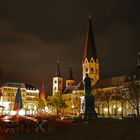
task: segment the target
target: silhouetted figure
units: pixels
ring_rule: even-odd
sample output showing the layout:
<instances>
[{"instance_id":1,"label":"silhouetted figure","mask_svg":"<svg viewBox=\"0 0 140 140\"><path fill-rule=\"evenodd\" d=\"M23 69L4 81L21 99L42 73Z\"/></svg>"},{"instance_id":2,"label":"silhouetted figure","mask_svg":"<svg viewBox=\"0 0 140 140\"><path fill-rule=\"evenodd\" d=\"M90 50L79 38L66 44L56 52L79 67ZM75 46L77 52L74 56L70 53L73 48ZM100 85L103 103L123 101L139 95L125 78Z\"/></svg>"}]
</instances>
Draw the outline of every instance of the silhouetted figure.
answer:
<instances>
[{"instance_id":1,"label":"silhouetted figure","mask_svg":"<svg viewBox=\"0 0 140 140\"><path fill-rule=\"evenodd\" d=\"M90 94L92 89L91 84L91 79L88 75L87 73L86 76L84 80L85 86L85 93Z\"/></svg>"},{"instance_id":2,"label":"silhouetted figure","mask_svg":"<svg viewBox=\"0 0 140 140\"><path fill-rule=\"evenodd\" d=\"M83 108L85 108L84 115L84 122L86 123L90 120L96 118L97 118L97 113L95 111L95 106L94 97L91 91L92 91L91 80L91 79L87 73L86 76L84 80L85 88L85 94L86 92L85 97L85 103Z\"/></svg>"}]
</instances>

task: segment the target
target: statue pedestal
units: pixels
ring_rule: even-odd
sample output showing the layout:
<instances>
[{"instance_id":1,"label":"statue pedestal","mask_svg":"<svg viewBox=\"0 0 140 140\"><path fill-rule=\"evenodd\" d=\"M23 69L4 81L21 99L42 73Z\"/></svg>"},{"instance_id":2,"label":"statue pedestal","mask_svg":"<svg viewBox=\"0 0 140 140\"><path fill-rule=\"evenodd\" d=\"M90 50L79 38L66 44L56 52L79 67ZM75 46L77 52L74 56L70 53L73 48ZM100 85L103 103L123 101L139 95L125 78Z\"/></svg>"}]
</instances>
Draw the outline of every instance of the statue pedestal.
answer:
<instances>
[{"instance_id":1,"label":"statue pedestal","mask_svg":"<svg viewBox=\"0 0 140 140\"><path fill-rule=\"evenodd\" d=\"M97 118L97 112L96 114L95 109L94 96L91 94L86 94L85 97L85 105L84 109L85 107L84 116L84 121L87 122L89 121L87 120L91 120Z\"/></svg>"}]
</instances>

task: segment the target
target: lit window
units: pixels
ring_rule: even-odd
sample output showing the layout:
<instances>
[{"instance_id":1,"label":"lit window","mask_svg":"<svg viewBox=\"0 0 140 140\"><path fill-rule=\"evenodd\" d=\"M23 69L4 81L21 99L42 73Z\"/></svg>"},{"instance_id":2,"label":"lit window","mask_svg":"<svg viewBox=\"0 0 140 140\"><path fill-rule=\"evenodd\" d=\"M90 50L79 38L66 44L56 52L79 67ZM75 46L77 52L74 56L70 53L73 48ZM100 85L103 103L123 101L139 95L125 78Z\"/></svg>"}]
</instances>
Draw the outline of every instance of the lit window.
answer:
<instances>
[{"instance_id":1,"label":"lit window","mask_svg":"<svg viewBox=\"0 0 140 140\"><path fill-rule=\"evenodd\" d=\"M91 68L91 71L93 71L93 68Z\"/></svg>"}]
</instances>

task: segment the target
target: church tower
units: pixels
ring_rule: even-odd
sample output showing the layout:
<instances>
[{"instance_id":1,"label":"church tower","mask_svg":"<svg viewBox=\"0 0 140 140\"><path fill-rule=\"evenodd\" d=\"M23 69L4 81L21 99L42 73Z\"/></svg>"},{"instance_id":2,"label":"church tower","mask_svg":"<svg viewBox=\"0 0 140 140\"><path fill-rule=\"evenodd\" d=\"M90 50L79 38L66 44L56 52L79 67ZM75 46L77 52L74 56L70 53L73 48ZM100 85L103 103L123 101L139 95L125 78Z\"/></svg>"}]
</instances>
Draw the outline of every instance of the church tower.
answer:
<instances>
[{"instance_id":1,"label":"church tower","mask_svg":"<svg viewBox=\"0 0 140 140\"><path fill-rule=\"evenodd\" d=\"M46 93L45 89L44 82L42 82L41 91L40 89L39 97L42 101L46 99Z\"/></svg>"},{"instance_id":2,"label":"church tower","mask_svg":"<svg viewBox=\"0 0 140 140\"><path fill-rule=\"evenodd\" d=\"M99 79L99 63L97 54L96 49L94 37L92 25L92 22L91 15L89 15L89 19L87 32L86 37L86 43L84 51L83 61L82 65L83 69L83 81L86 75L87 74L88 74L92 81L92 85L94 85Z\"/></svg>"},{"instance_id":3,"label":"church tower","mask_svg":"<svg viewBox=\"0 0 140 140\"><path fill-rule=\"evenodd\" d=\"M40 91L39 94L39 107L43 109L44 107L45 109L46 101L46 90L44 84L44 82L42 82L42 86Z\"/></svg>"},{"instance_id":4,"label":"church tower","mask_svg":"<svg viewBox=\"0 0 140 140\"><path fill-rule=\"evenodd\" d=\"M66 81L66 87L70 87L75 85L75 82L73 78L72 69L71 64L69 67L69 77Z\"/></svg>"},{"instance_id":5,"label":"church tower","mask_svg":"<svg viewBox=\"0 0 140 140\"><path fill-rule=\"evenodd\" d=\"M60 95L62 95L63 83L63 78L61 77L60 70L59 61L57 61L57 67L56 71L55 76L53 79L53 95L56 93Z\"/></svg>"}]
</instances>

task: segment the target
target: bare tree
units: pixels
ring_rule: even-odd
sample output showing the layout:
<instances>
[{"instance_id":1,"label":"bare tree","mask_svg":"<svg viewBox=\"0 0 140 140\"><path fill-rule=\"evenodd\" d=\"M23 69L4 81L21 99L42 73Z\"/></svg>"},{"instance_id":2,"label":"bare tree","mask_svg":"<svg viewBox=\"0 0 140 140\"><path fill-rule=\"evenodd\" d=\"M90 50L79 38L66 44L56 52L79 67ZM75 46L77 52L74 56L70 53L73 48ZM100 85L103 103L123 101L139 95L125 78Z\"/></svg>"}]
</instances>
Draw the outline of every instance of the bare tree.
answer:
<instances>
[{"instance_id":1,"label":"bare tree","mask_svg":"<svg viewBox=\"0 0 140 140\"><path fill-rule=\"evenodd\" d=\"M139 113L140 109L139 111L140 107L140 80L137 79L136 75L132 75L134 76L129 76L128 80L125 84L124 82L123 89L123 95L125 98L136 111L137 112L137 116L140 116L140 111Z\"/></svg>"},{"instance_id":2,"label":"bare tree","mask_svg":"<svg viewBox=\"0 0 140 140\"><path fill-rule=\"evenodd\" d=\"M107 104L108 116L110 116L110 101L112 93L112 91L111 90L107 90L105 93L104 99L105 98Z\"/></svg>"},{"instance_id":3,"label":"bare tree","mask_svg":"<svg viewBox=\"0 0 140 140\"><path fill-rule=\"evenodd\" d=\"M97 109L99 116L101 114L100 109L101 111L102 103L101 101L102 93L100 90L96 90L95 101L96 102L95 105Z\"/></svg>"}]
</instances>

